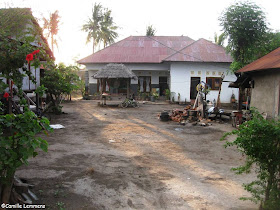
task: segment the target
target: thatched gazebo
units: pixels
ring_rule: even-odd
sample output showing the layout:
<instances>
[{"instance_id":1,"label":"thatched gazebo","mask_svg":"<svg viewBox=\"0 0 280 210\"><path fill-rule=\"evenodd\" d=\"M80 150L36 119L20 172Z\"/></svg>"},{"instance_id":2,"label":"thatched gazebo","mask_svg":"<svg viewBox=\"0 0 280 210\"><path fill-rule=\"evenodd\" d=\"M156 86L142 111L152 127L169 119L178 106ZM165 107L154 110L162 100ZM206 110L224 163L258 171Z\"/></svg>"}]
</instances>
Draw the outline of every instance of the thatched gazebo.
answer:
<instances>
[{"instance_id":1,"label":"thatched gazebo","mask_svg":"<svg viewBox=\"0 0 280 210\"><path fill-rule=\"evenodd\" d=\"M137 76L127 67L123 64L107 64L107 65L93 75L93 78L98 79L99 82L98 82L101 89L98 91L102 93L109 92L110 92L110 88L112 88L111 92L113 91L114 93L114 90L116 94L123 93L124 93L125 90L128 98L130 94L130 85L131 79L137 79Z\"/></svg>"}]
</instances>

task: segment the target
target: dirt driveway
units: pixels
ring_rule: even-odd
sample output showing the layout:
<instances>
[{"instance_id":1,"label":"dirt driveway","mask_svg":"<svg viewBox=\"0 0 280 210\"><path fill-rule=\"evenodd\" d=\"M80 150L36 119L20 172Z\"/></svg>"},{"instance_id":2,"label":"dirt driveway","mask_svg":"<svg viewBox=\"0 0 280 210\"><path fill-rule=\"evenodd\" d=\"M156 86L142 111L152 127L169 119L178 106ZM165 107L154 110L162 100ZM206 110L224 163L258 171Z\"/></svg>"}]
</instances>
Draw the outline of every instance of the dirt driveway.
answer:
<instances>
[{"instance_id":1,"label":"dirt driveway","mask_svg":"<svg viewBox=\"0 0 280 210\"><path fill-rule=\"evenodd\" d=\"M16 174L20 177L25 178L35 186L34 191L40 198L38 203L47 205L49 209L109 209L239 209L257 209L256 205L248 201L239 201L239 197L249 195L242 189L242 183L252 180L252 175L235 175L230 168L241 164L243 160L237 152L231 148L225 149L219 139L224 132L232 129L230 124L213 123L210 127L193 126L189 124L182 126L174 122L162 122L158 120L157 114L164 110L170 110L179 105L142 105L137 109L131 108L123 109L115 107L107 108L97 107L96 101L76 101L64 104L64 114L53 118L51 123L64 125L65 129L56 130L45 138L49 143L49 153L40 152L39 156L30 161L30 165L22 167Z\"/></svg>"}]
</instances>

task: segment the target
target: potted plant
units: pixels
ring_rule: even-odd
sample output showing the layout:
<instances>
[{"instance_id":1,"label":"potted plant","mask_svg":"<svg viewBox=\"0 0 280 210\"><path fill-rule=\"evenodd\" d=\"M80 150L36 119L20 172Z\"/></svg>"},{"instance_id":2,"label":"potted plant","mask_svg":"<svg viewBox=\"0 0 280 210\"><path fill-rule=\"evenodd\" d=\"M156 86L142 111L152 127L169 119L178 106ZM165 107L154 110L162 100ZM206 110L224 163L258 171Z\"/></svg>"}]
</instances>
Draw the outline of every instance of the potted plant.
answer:
<instances>
[{"instance_id":1,"label":"potted plant","mask_svg":"<svg viewBox=\"0 0 280 210\"><path fill-rule=\"evenodd\" d=\"M165 89L165 92L166 100L170 101L170 90L169 89Z\"/></svg>"},{"instance_id":2,"label":"potted plant","mask_svg":"<svg viewBox=\"0 0 280 210\"><path fill-rule=\"evenodd\" d=\"M151 101L153 102L159 98L159 94L157 92L153 92L150 97Z\"/></svg>"},{"instance_id":3,"label":"potted plant","mask_svg":"<svg viewBox=\"0 0 280 210\"><path fill-rule=\"evenodd\" d=\"M153 94L152 94L157 101L159 97L159 93L157 92L153 92Z\"/></svg>"}]
</instances>

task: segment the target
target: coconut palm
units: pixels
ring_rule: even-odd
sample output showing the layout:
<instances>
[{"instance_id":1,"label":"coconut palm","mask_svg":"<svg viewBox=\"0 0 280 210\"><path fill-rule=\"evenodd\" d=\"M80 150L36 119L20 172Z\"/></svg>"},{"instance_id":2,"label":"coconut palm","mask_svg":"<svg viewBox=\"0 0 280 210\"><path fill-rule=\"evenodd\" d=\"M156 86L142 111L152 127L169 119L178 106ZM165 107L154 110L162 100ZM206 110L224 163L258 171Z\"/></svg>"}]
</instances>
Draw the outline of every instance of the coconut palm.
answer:
<instances>
[{"instance_id":1,"label":"coconut palm","mask_svg":"<svg viewBox=\"0 0 280 210\"><path fill-rule=\"evenodd\" d=\"M95 3L94 7L92 10L92 17L90 18L89 19L87 23L82 26L82 30L86 32L88 32L87 41L88 44L92 39L93 41L93 53L94 51L95 45L97 45L99 40L97 39L100 32L100 23L102 20L103 16L102 11L102 7L99 3L97 4Z\"/></svg>"},{"instance_id":2,"label":"coconut palm","mask_svg":"<svg viewBox=\"0 0 280 210\"><path fill-rule=\"evenodd\" d=\"M114 43L115 39L118 37L118 33L115 31L119 28L115 25L114 24L113 19L111 16L111 10L105 9L105 11L103 15L103 19L101 23L101 27L100 36L101 41L103 42L104 48L109 45L113 43Z\"/></svg>"},{"instance_id":3,"label":"coconut palm","mask_svg":"<svg viewBox=\"0 0 280 210\"><path fill-rule=\"evenodd\" d=\"M111 10L106 9L108 8L103 8L101 4L96 4L96 2L92 11L92 16L88 21L87 23L82 26L82 30L89 33L88 34L87 39L87 43L93 40L93 53L94 51L95 46L103 42L104 46L105 47L110 44L114 42L114 41L118 36L117 32L115 31L119 28L118 27L114 25L113 19L111 16Z\"/></svg>"},{"instance_id":4,"label":"coconut palm","mask_svg":"<svg viewBox=\"0 0 280 210\"><path fill-rule=\"evenodd\" d=\"M58 49L57 37L56 37L58 33L59 29L60 16L58 14L58 10L54 11L56 12L50 14L50 18L49 19L43 18L44 23L43 30L47 30L46 34L46 38L51 39L51 45L52 53L54 50L54 46L55 44Z\"/></svg>"}]
</instances>

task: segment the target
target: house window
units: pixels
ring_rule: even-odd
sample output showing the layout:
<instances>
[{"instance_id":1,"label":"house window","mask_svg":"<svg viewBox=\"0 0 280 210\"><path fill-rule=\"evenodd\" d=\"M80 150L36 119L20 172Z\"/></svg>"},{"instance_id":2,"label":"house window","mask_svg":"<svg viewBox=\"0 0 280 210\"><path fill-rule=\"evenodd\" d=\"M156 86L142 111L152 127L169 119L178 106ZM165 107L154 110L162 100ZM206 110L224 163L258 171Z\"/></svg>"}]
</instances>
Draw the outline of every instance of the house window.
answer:
<instances>
[{"instance_id":1,"label":"house window","mask_svg":"<svg viewBox=\"0 0 280 210\"><path fill-rule=\"evenodd\" d=\"M206 83L210 86L211 90L219 90L221 84L222 78L216 77L207 77L206 79Z\"/></svg>"},{"instance_id":2,"label":"house window","mask_svg":"<svg viewBox=\"0 0 280 210\"><path fill-rule=\"evenodd\" d=\"M149 76L139 76L138 79L138 83L139 91L142 92L150 92L151 90L151 77Z\"/></svg>"}]
</instances>

